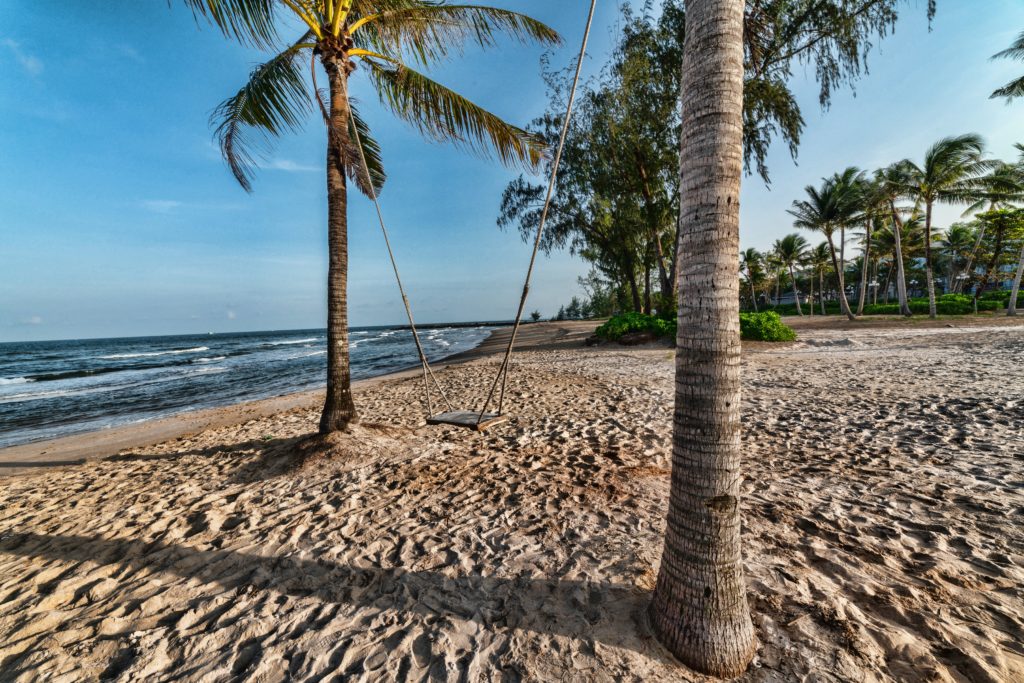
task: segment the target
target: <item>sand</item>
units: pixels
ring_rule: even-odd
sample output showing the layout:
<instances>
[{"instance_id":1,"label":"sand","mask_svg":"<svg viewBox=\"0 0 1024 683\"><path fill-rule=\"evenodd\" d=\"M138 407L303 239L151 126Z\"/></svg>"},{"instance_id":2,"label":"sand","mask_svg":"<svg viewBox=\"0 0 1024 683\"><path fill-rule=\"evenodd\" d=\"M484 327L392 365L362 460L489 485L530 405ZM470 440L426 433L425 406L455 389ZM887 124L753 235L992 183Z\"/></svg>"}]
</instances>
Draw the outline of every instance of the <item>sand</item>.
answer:
<instances>
[{"instance_id":1,"label":"sand","mask_svg":"<svg viewBox=\"0 0 1024 683\"><path fill-rule=\"evenodd\" d=\"M316 425L316 407L301 406L77 465L45 468L0 480L0 680L369 680L704 681L672 659L651 636L644 612L657 570L667 501L673 364L670 349L577 348L571 344L519 354L511 379L512 420L483 434L424 426L416 378L393 378L362 387L357 396L365 422L351 434L331 438L327 454L307 436ZM749 594L760 645L745 681L1024 681L1024 431L1024 327L1006 324L960 329L930 326L805 329L792 345L747 345L744 356L744 542ZM455 395L478 396L497 363L493 355L446 367L438 374Z\"/></svg>"}]
</instances>

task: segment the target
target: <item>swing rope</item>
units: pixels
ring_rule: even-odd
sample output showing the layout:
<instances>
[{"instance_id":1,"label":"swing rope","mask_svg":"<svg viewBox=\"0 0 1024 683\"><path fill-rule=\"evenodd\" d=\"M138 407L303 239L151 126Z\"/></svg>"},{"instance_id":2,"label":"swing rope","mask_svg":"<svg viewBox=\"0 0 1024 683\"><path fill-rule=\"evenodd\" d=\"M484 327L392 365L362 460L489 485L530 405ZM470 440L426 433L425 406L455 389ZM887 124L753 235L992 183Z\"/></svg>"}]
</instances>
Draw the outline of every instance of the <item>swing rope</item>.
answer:
<instances>
[{"instance_id":1,"label":"swing rope","mask_svg":"<svg viewBox=\"0 0 1024 683\"><path fill-rule=\"evenodd\" d=\"M596 7L597 0L591 0L590 7L556 153L553 162L545 199L513 327L503 359L486 399L478 415L476 425L480 424L500 384L498 415L502 413L512 354L528 296L530 284L552 198L558 171L566 139ZM381 209L348 95L347 79L342 79L345 99L348 104L353 141L358 151L371 198L374 204L380 226L422 368L424 387L428 416L433 414L430 386L431 380L450 411L455 410L430 366L420 340L409 301L404 288ZM344 160L346 155L316 85L315 56L311 64L314 90L318 104L339 158Z\"/></svg>"},{"instance_id":2,"label":"swing rope","mask_svg":"<svg viewBox=\"0 0 1024 683\"><path fill-rule=\"evenodd\" d=\"M379 202L376 189L373 184L372 177L363 148L362 142L352 109L346 79L342 79L345 100L349 111L349 118L355 146L359 152L362 168L365 174L367 187L375 207L376 213L405 310L422 369L425 398L428 416L433 413L430 385L431 380L449 410L455 410L430 366L422 346L411 308L399 271ZM339 158L344 160L346 156L316 85L315 56L311 66L314 88L318 104Z\"/></svg>"},{"instance_id":3,"label":"swing rope","mask_svg":"<svg viewBox=\"0 0 1024 683\"><path fill-rule=\"evenodd\" d=\"M569 96L556 154L553 163L544 204L539 222L515 320L503 360L486 399L478 415L477 424L481 422L492 400L500 382L500 393L497 410L498 414L502 414L503 405L513 349L528 296L532 274L539 249L557 178L557 173L563 152L582 68L595 11L597 0L592 0L582 41L572 85Z\"/></svg>"}]
</instances>

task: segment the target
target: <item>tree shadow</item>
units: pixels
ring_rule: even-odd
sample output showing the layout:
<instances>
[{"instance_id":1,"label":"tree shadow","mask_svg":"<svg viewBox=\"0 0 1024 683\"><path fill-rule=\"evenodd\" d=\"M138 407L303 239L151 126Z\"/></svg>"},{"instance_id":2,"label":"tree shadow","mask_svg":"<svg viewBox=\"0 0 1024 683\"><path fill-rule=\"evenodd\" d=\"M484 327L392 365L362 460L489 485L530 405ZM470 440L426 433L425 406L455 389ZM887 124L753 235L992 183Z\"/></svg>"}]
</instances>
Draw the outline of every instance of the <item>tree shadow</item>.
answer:
<instances>
[{"instance_id":1,"label":"tree shadow","mask_svg":"<svg viewBox=\"0 0 1024 683\"><path fill-rule=\"evenodd\" d=\"M44 461L4 461L0 462L0 469L42 468L81 465L87 461L83 458L78 459L68 460Z\"/></svg>"},{"instance_id":2,"label":"tree shadow","mask_svg":"<svg viewBox=\"0 0 1024 683\"><path fill-rule=\"evenodd\" d=\"M65 561L123 565L135 571L166 572L232 590L264 590L299 598L313 598L323 603L381 612L392 611L420 616L427 625L453 618L472 621L489 630L515 629L584 641L591 650L594 643L632 650L666 662L673 661L650 634L645 616L650 592L631 586L598 581L551 579L523 576L512 578L474 574L453 576L440 571L342 564L323 556L313 559L300 559L293 556L265 556L220 549L201 549L158 542L65 535L18 533L0 537L0 554Z\"/></svg>"}]
</instances>

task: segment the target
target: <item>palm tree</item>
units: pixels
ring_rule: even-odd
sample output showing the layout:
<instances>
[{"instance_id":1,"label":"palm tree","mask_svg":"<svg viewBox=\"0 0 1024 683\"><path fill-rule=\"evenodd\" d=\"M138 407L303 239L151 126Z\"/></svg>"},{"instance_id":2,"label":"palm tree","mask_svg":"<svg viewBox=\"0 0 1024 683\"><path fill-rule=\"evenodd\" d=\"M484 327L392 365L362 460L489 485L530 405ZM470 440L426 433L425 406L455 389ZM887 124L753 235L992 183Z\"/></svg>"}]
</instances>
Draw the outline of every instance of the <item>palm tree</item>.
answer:
<instances>
[{"instance_id":1,"label":"palm tree","mask_svg":"<svg viewBox=\"0 0 1024 683\"><path fill-rule=\"evenodd\" d=\"M740 254L741 262L740 266L747 279L750 290L752 304L755 312L758 312L756 289L756 281L764 277L763 266L763 255L755 248L748 248Z\"/></svg>"},{"instance_id":2,"label":"palm tree","mask_svg":"<svg viewBox=\"0 0 1024 683\"><path fill-rule=\"evenodd\" d=\"M924 248L925 272L929 303L929 318L937 317L931 244L932 240L932 214L935 203L972 203L982 196L981 175L992 166L992 162L984 159L984 141L978 134L966 134L942 139L927 150L921 167L908 160L903 161L907 172L905 194L924 206Z\"/></svg>"},{"instance_id":3,"label":"palm tree","mask_svg":"<svg viewBox=\"0 0 1024 683\"><path fill-rule=\"evenodd\" d=\"M347 179L370 198L375 198L385 179L379 147L349 96L348 84L358 61L384 106L431 139L451 141L473 151L493 153L505 163L539 164L545 153L538 138L510 124L410 67L409 62L427 67L452 54L468 40L486 48L495 45L496 33L503 32L519 39L556 45L560 38L551 28L522 14L506 10L472 5L447 5L426 0L184 0L194 13L211 21L226 34L247 45L268 50L278 44L278 26L301 26L302 35L270 60L254 69L244 87L217 107L211 118L224 158L238 183L249 192L258 160L272 139L300 127L304 117L312 113L316 101L327 128L328 246L328 353L327 394L319 426L321 434L344 429L358 418L351 392L346 281L348 266L347 221ZM325 105L315 84L317 62L326 73L329 99Z\"/></svg>"},{"instance_id":4,"label":"palm tree","mask_svg":"<svg viewBox=\"0 0 1024 683\"><path fill-rule=\"evenodd\" d=\"M808 247L808 241L797 233L792 233L779 240L774 241L773 249L789 272L792 284L794 298L798 315L803 316L795 272L796 265L802 262Z\"/></svg>"},{"instance_id":5,"label":"palm tree","mask_svg":"<svg viewBox=\"0 0 1024 683\"><path fill-rule=\"evenodd\" d=\"M831 261L831 252L827 242L821 242L815 247L811 249L807 252L807 262L812 272L812 284L815 273L818 277L819 285L820 313L826 316L824 284L824 277ZM812 294L811 309L813 315L813 296Z\"/></svg>"},{"instance_id":6,"label":"palm tree","mask_svg":"<svg viewBox=\"0 0 1024 683\"><path fill-rule=\"evenodd\" d=\"M1017 97L1024 96L1024 75L1008 83L991 94L990 99L993 98L1003 97L1010 101ZM1009 48L993 55L991 59L1006 58L1011 58L1020 61L1024 61L1024 32L1022 32L1012 44Z\"/></svg>"},{"instance_id":7,"label":"palm tree","mask_svg":"<svg viewBox=\"0 0 1024 683\"><path fill-rule=\"evenodd\" d=\"M907 298L905 266L902 240L904 228L904 222L901 215L901 210L896 206L896 201L901 198L908 182L907 177L910 172L905 162L898 162L875 172L875 181L881 200L886 202L889 207L889 215L893 245L894 263L896 270L897 295L900 314L908 317L912 315Z\"/></svg>"},{"instance_id":8,"label":"palm tree","mask_svg":"<svg viewBox=\"0 0 1024 683\"><path fill-rule=\"evenodd\" d=\"M864 225L862 273L861 271L857 311L858 316L863 314L867 291L867 283L871 259L871 252L873 232L876 226L888 215L889 211L886 194L881 182L876 178L862 180L859 195L861 199L861 206L863 214Z\"/></svg>"},{"instance_id":9,"label":"palm tree","mask_svg":"<svg viewBox=\"0 0 1024 683\"><path fill-rule=\"evenodd\" d=\"M1010 297L1008 303L1007 312L1007 316L1013 317L1017 315L1016 306L1022 279L1024 275L1024 240L1022 240L1022 244L1018 260L1017 268L1011 289Z\"/></svg>"},{"instance_id":10,"label":"palm tree","mask_svg":"<svg viewBox=\"0 0 1024 683\"><path fill-rule=\"evenodd\" d=\"M650 612L653 629L673 655L700 672L725 677L740 675L752 659L756 645L746 595L740 540L740 343L738 322L739 196L743 162L743 44L744 0L688 0L686 8L682 81L703 86L683 88L680 163L679 270L679 302L671 489L664 548Z\"/></svg>"},{"instance_id":11,"label":"palm tree","mask_svg":"<svg viewBox=\"0 0 1024 683\"><path fill-rule=\"evenodd\" d=\"M959 290L961 281L966 279L966 261L965 256L970 253L975 239L975 231L968 226L961 223L956 223L950 227L941 243L942 248L949 260L949 278L954 292Z\"/></svg>"},{"instance_id":12,"label":"palm tree","mask_svg":"<svg viewBox=\"0 0 1024 683\"><path fill-rule=\"evenodd\" d=\"M1024 170L1020 163L1014 164L996 162L990 173L981 179L981 197L965 211L965 214L980 211L986 209L990 211L1013 208L1014 204L1024 201ZM962 272L966 275L970 273L985 234L986 222L980 222L975 241ZM966 278L962 278L957 284L957 291L961 290Z\"/></svg>"},{"instance_id":13,"label":"palm tree","mask_svg":"<svg viewBox=\"0 0 1024 683\"><path fill-rule=\"evenodd\" d=\"M851 320L855 319L846 298L843 271L836 249L833 235L836 229L844 230L857 214L859 195L860 172L852 167L830 178L824 179L820 189L809 185L804 189L808 196L808 200L795 200L788 212L795 218L794 227L822 232L826 238L837 279L841 312Z\"/></svg>"}]
</instances>

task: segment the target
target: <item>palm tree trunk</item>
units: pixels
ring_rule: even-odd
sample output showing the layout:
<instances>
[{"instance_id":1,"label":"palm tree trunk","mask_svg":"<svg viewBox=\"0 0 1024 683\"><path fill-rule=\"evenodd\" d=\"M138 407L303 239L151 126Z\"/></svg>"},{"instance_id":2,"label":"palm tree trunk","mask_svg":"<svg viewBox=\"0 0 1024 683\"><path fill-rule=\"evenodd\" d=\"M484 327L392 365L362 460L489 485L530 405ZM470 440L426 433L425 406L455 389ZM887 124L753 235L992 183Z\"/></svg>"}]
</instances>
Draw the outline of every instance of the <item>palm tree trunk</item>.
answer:
<instances>
[{"instance_id":1,"label":"palm tree trunk","mask_svg":"<svg viewBox=\"0 0 1024 683\"><path fill-rule=\"evenodd\" d=\"M328 308L327 335L327 379L326 398L319 425L319 433L324 434L347 429L357 418L351 387L347 297L348 246L347 241L347 190L341 153L347 146L349 107L345 92L346 67L339 58L324 59L330 87L330 111L331 123L328 134L327 170L329 267L327 288Z\"/></svg>"},{"instance_id":2,"label":"palm tree trunk","mask_svg":"<svg viewBox=\"0 0 1024 683\"><path fill-rule=\"evenodd\" d=\"M799 298L799 293L796 279L794 271L792 264L791 264L789 269L790 271L792 286L797 313L802 317L803 315Z\"/></svg>"},{"instance_id":3,"label":"palm tree trunk","mask_svg":"<svg viewBox=\"0 0 1024 683\"><path fill-rule=\"evenodd\" d=\"M859 316L863 315L867 292L867 282L869 271L871 239L871 228L872 230L871 220L866 221L865 247L864 251L858 301L857 314Z\"/></svg>"},{"instance_id":4,"label":"palm tree trunk","mask_svg":"<svg viewBox=\"0 0 1024 683\"><path fill-rule=\"evenodd\" d=\"M824 291L824 268L819 270L819 294L821 315L824 316L827 314L825 302Z\"/></svg>"},{"instance_id":5,"label":"palm tree trunk","mask_svg":"<svg viewBox=\"0 0 1024 683\"><path fill-rule=\"evenodd\" d=\"M814 276L813 267L808 279L809 289L809 316L812 317L814 316L814 287L813 289Z\"/></svg>"},{"instance_id":6,"label":"palm tree trunk","mask_svg":"<svg viewBox=\"0 0 1024 683\"><path fill-rule=\"evenodd\" d=\"M971 271L978 251L985 235L986 225L982 222L977 234L975 242L964 267L963 274L967 276L958 282L956 292L961 293L967 281L971 279Z\"/></svg>"},{"instance_id":7,"label":"palm tree trunk","mask_svg":"<svg viewBox=\"0 0 1024 683\"><path fill-rule=\"evenodd\" d=\"M1016 304L1024 271L1024 245L1022 245L1015 277L1013 283L1011 290L1011 294L1008 302L1007 315L1011 317L1016 316Z\"/></svg>"},{"instance_id":8,"label":"palm tree trunk","mask_svg":"<svg viewBox=\"0 0 1024 683\"><path fill-rule=\"evenodd\" d=\"M682 88L679 281L679 298L671 486L665 544L650 611L652 628L668 649L688 666L707 674L730 678L744 672L757 647L746 597L740 542L740 343L738 318L739 202L742 169L744 0L691 0L687 4L682 82L701 86Z\"/></svg>"},{"instance_id":9,"label":"palm tree trunk","mask_svg":"<svg viewBox=\"0 0 1024 683\"><path fill-rule=\"evenodd\" d=\"M872 282L876 283L872 290L872 304L877 305L878 292L878 288L877 284L879 272L879 260L876 256L874 262Z\"/></svg>"},{"instance_id":10,"label":"palm tree trunk","mask_svg":"<svg viewBox=\"0 0 1024 683\"><path fill-rule=\"evenodd\" d=\"M925 229L924 240L925 238L925 253L926 281L929 304L929 317L933 319L937 318L937 311L933 269L931 250L931 235L932 203L927 201L926 206Z\"/></svg>"},{"instance_id":11,"label":"palm tree trunk","mask_svg":"<svg viewBox=\"0 0 1024 683\"><path fill-rule=\"evenodd\" d=\"M900 314L908 317L912 316L907 299L906 281L903 255L902 248L902 222L899 217L893 201L890 205L894 221L893 226L895 255L897 270L897 290L900 312Z\"/></svg>"},{"instance_id":12,"label":"palm tree trunk","mask_svg":"<svg viewBox=\"0 0 1024 683\"><path fill-rule=\"evenodd\" d=\"M751 278L749 281L751 291L752 303L754 310L754 312L758 312L758 308L756 300L756 294L753 282Z\"/></svg>"},{"instance_id":13,"label":"palm tree trunk","mask_svg":"<svg viewBox=\"0 0 1024 683\"><path fill-rule=\"evenodd\" d=\"M832 261L837 274L837 280L839 295L839 300L841 313L847 316L851 321L856 319L849 306L845 291L845 282L831 232L826 232L826 236L830 251Z\"/></svg>"}]
</instances>

